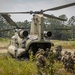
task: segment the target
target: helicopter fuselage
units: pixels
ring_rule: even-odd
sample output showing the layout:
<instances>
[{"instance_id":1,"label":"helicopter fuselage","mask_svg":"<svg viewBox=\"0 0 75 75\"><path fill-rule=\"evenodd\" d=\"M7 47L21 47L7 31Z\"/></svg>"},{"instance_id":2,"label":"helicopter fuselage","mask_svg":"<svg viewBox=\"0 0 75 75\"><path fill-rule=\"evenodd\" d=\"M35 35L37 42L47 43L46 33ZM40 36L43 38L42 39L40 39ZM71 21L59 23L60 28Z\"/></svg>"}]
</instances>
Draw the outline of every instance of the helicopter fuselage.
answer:
<instances>
[{"instance_id":1,"label":"helicopter fuselage","mask_svg":"<svg viewBox=\"0 0 75 75\"><path fill-rule=\"evenodd\" d=\"M32 20L30 34L28 36L23 33L21 33L22 32L23 30L21 32L20 31L21 35L21 36L25 35L25 37L21 37L20 36L17 31L16 34L12 37L11 42L11 43L8 49L9 53L10 53L15 57L24 56L22 55L28 56L29 54L29 50L32 48L34 56L40 47L41 48L45 50L47 49L45 48L49 48L50 50L52 43L51 44L50 39L46 39L46 37L44 35L44 28L43 19L43 15L37 15L39 14L35 15L34 15ZM51 36L51 32L50 34L49 38Z\"/></svg>"}]
</instances>

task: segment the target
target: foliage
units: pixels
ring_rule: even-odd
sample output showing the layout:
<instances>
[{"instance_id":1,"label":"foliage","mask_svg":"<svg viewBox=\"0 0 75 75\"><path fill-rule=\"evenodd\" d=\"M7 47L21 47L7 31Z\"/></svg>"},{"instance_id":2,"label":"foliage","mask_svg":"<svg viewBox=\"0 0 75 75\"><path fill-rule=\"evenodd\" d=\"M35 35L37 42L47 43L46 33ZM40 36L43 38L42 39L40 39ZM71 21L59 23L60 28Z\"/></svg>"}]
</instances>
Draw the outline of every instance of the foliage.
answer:
<instances>
[{"instance_id":1,"label":"foliage","mask_svg":"<svg viewBox=\"0 0 75 75\"><path fill-rule=\"evenodd\" d=\"M37 68L34 60L33 62L26 60L22 61L18 60L12 58L6 54L0 54L0 75L11 75L9 74L14 75L36 75L37 71ZM61 63L56 63L56 62L51 66L50 67L52 67L53 67L54 71L54 73L58 73L56 74L59 75L59 73L63 75L74 75L72 73L68 72L67 71L63 69L63 65L61 61ZM53 42L55 46L58 46L60 43L63 48L67 48L74 49L75 47L75 42L73 41L63 41L55 40L51 40L51 42ZM6 39L0 38L0 46L1 48L3 43L3 47L7 45L8 43L9 45L9 40L7 37ZM50 68L50 70L48 69L46 69L47 71L48 72L52 69ZM30 57L32 57L31 61L33 58L33 56Z\"/></svg>"},{"instance_id":2,"label":"foliage","mask_svg":"<svg viewBox=\"0 0 75 75\"><path fill-rule=\"evenodd\" d=\"M16 59L14 59L9 56L5 54L0 54L0 75L10 75L11 74L11 75L36 75L37 71L36 65L35 62L30 62L30 61L26 60L25 61L16 60ZM62 75L72 75L72 73L69 72L67 72L63 69L63 64L62 63L57 63L55 61L54 68L55 68L55 70L54 72L56 75L59 75L62 74ZM54 75L49 73L48 75ZM49 71L49 69L46 70ZM47 74L46 75L47 75Z\"/></svg>"},{"instance_id":3,"label":"foliage","mask_svg":"<svg viewBox=\"0 0 75 75\"><path fill-rule=\"evenodd\" d=\"M48 65L47 63L46 67L47 65L46 70L48 74L49 75L54 75L55 74L54 61L54 54L50 52L49 51L48 57L48 61L47 59Z\"/></svg>"},{"instance_id":4,"label":"foliage","mask_svg":"<svg viewBox=\"0 0 75 75\"><path fill-rule=\"evenodd\" d=\"M24 60L26 61L22 61L16 60L11 58L6 55L7 56L0 56L0 75L11 75L9 74L14 75L35 75L37 70L36 71L36 67L35 62L31 62Z\"/></svg>"},{"instance_id":5,"label":"foliage","mask_svg":"<svg viewBox=\"0 0 75 75\"><path fill-rule=\"evenodd\" d=\"M62 47L62 49L75 49L75 41L66 41L60 40L62 41L58 40L51 40L52 43L54 43L54 47L58 46L59 45L63 46Z\"/></svg>"},{"instance_id":6,"label":"foliage","mask_svg":"<svg viewBox=\"0 0 75 75\"><path fill-rule=\"evenodd\" d=\"M66 22L51 18L45 18L44 21L44 26L45 30L50 31L51 31L53 35L52 35L51 39L62 40L67 40L71 39L72 40L73 39L74 41L75 35L74 37L75 33L75 30L74 32L75 29L74 30L75 27L75 16L72 16L69 20L67 17L65 14L63 14L59 16L61 18L68 19L68 21ZM9 29L12 28L10 29L16 28L14 26L10 26L3 17L0 16L0 30L8 29L9 27ZM31 23L30 21L26 20L22 22L20 22L20 21L15 23L21 28L29 29L27 30L29 31ZM0 37L10 37L14 34L14 30L9 31L1 32L0 33ZM70 30L60 30L62 29L66 29L67 28L72 29ZM56 30L51 30L51 29L55 29ZM59 30L56 29L61 29ZM10 15L9 14L9 16L10 16Z\"/></svg>"},{"instance_id":7,"label":"foliage","mask_svg":"<svg viewBox=\"0 0 75 75\"><path fill-rule=\"evenodd\" d=\"M33 52L31 51L29 54L30 62L33 62L34 60Z\"/></svg>"}]
</instances>

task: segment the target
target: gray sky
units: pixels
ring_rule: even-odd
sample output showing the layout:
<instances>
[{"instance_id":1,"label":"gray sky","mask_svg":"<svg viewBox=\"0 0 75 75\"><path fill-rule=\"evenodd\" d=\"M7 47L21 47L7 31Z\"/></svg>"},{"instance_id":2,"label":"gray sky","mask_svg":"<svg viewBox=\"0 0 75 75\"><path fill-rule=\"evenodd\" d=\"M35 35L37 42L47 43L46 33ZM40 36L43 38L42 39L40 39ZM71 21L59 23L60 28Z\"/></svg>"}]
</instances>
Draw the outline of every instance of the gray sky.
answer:
<instances>
[{"instance_id":1,"label":"gray sky","mask_svg":"<svg viewBox=\"0 0 75 75\"><path fill-rule=\"evenodd\" d=\"M7 11L11 12L12 11L13 12L20 11L24 12L22 11L28 11L32 10L35 11L36 10L47 9L58 6L65 4L66 4L70 3L75 2L75 0L0 0L0 12L9 12ZM71 16L75 16L75 6L73 6L68 8L67 8L56 11L50 11L45 13L51 14L55 14L53 15L58 16L62 14L66 14L69 19ZM12 15L11 18L15 21L23 21L27 19L27 20L31 20L32 15L31 17L31 15L24 14L26 15L23 14L19 14L21 15Z\"/></svg>"}]
</instances>

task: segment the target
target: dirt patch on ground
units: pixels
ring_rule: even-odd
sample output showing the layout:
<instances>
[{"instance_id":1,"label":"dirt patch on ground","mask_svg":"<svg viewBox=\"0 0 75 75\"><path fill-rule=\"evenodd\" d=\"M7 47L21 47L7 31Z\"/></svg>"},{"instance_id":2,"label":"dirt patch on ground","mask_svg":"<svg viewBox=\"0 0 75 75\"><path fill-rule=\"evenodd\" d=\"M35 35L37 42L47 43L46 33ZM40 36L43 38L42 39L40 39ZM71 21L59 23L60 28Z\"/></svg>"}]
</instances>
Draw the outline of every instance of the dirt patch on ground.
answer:
<instances>
[{"instance_id":1,"label":"dirt patch on ground","mask_svg":"<svg viewBox=\"0 0 75 75\"><path fill-rule=\"evenodd\" d=\"M2 49L7 49L9 47L0 47L0 51Z\"/></svg>"},{"instance_id":2,"label":"dirt patch on ground","mask_svg":"<svg viewBox=\"0 0 75 75\"><path fill-rule=\"evenodd\" d=\"M9 48L5 47L0 47L0 53L7 53L7 49Z\"/></svg>"}]
</instances>

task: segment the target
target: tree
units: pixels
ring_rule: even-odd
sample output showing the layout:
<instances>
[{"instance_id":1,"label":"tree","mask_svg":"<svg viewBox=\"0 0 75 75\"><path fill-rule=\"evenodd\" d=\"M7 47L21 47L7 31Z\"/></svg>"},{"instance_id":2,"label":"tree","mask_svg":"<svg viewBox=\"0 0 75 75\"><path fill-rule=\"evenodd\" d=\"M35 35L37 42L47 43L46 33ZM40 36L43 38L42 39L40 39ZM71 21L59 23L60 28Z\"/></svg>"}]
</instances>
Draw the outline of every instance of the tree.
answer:
<instances>
[{"instance_id":1,"label":"tree","mask_svg":"<svg viewBox=\"0 0 75 75\"><path fill-rule=\"evenodd\" d=\"M66 29L68 27L66 25L68 24L63 21L57 20L58 19L49 18L45 18L44 22L45 26L43 26L47 29L45 30L51 31L53 35L52 36L51 38L54 39L65 40L69 40L67 39L71 38L71 34L69 33L72 31L62 30L57 30L60 29ZM66 15L64 14L62 15L59 16L59 17L64 19L68 19ZM51 30L52 28L53 30ZM56 30L54 30L54 29L55 29ZM69 35L68 36L68 34L69 34Z\"/></svg>"},{"instance_id":2,"label":"tree","mask_svg":"<svg viewBox=\"0 0 75 75\"><path fill-rule=\"evenodd\" d=\"M75 16L73 16L69 19L68 24L69 26L70 24L72 31L72 38L74 42L75 35L74 37L75 33Z\"/></svg>"}]
</instances>

